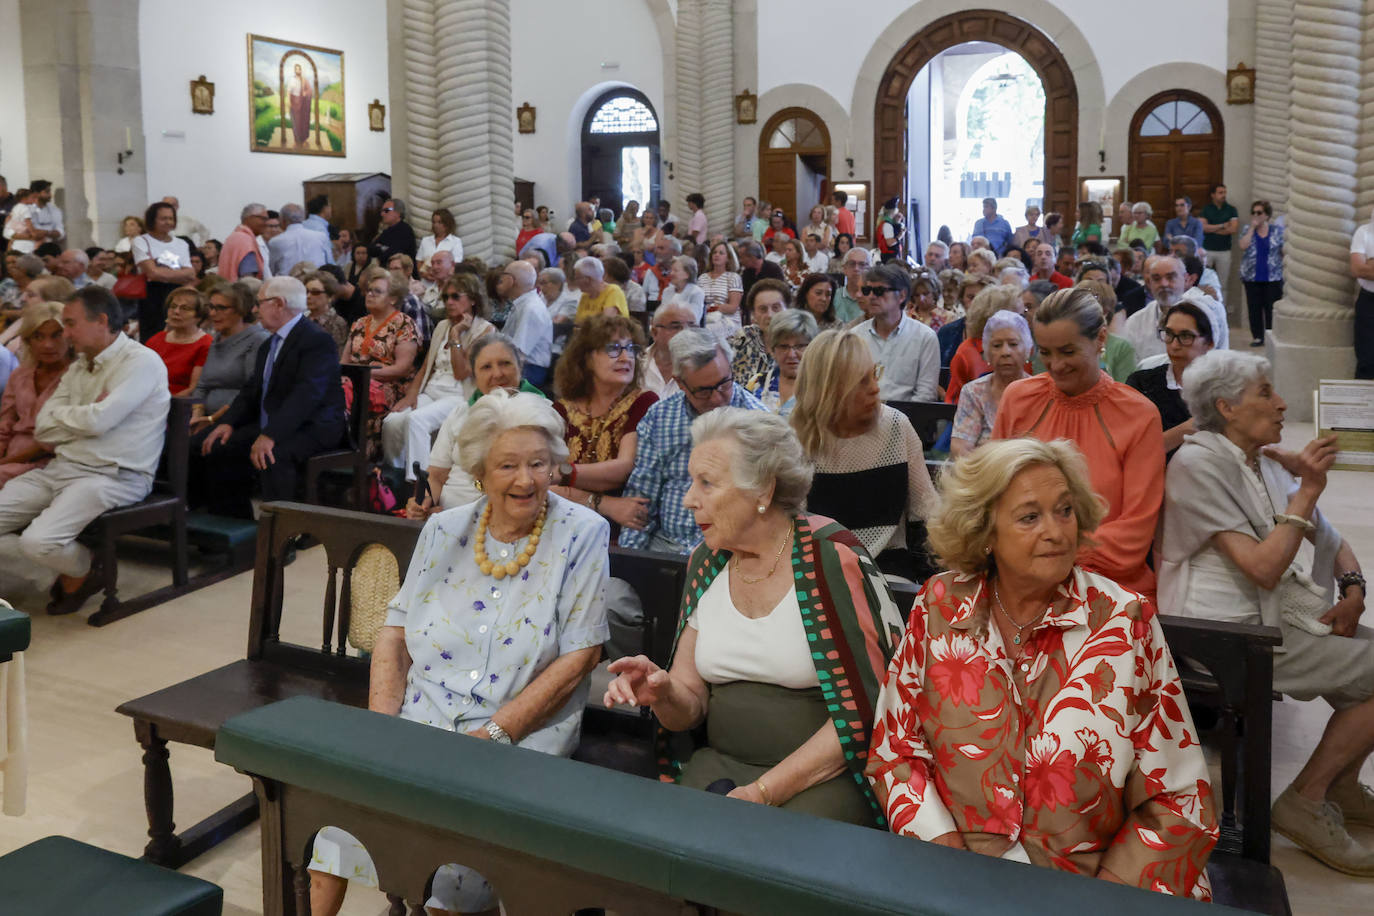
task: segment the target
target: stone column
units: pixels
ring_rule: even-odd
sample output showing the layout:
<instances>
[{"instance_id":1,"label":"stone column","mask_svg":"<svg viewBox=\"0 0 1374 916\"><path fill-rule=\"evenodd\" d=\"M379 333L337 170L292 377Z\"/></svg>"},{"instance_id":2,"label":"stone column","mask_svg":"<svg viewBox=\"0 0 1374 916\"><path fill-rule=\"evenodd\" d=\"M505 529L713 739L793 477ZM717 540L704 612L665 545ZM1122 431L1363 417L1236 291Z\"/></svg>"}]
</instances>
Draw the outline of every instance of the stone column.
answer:
<instances>
[{"instance_id":1,"label":"stone column","mask_svg":"<svg viewBox=\"0 0 1374 916\"><path fill-rule=\"evenodd\" d=\"M733 140L735 129L733 75L733 16L730 0L703 0L703 44L699 47L702 58L700 109L702 113L701 144L700 153L702 161L700 191L706 199L706 211L710 219L710 231L729 232L735 208Z\"/></svg>"},{"instance_id":2,"label":"stone column","mask_svg":"<svg viewBox=\"0 0 1374 916\"><path fill-rule=\"evenodd\" d=\"M430 216L439 206L453 210L466 253L487 259L512 256L518 224L514 214L513 138L514 113L510 72L511 32L509 0L403 0L398 7L393 1L393 27L401 32L403 86L392 86L392 105L400 111L394 122L393 158L398 164L396 190L410 205L409 219L419 235L428 234Z\"/></svg>"},{"instance_id":3,"label":"stone column","mask_svg":"<svg viewBox=\"0 0 1374 916\"><path fill-rule=\"evenodd\" d=\"M1277 212L1287 213L1289 168L1288 155L1292 74L1291 45L1294 0L1257 0L1255 111L1253 150L1253 197L1270 200Z\"/></svg>"},{"instance_id":4,"label":"stone column","mask_svg":"<svg viewBox=\"0 0 1374 916\"><path fill-rule=\"evenodd\" d=\"M677 143L673 187L667 195L673 203L673 211L683 219L687 219L686 194L701 190L703 138L702 82L703 46L705 42L703 23L703 0L679 0L677 8L677 27L675 33L677 99L675 112Z\"/></svg>"},{"instance_id":5,"label":"stone column","mask_svg":"<svg viewBox=\"0 0 1374 916\"><path fill-rule=\"evenodd\" d=\"M33 179L47 179L54 183L54 200L64 212L67 247L86 247L93 243L114 245L123 215L143 212L149 199L145 168L146 152L142 130L137 0L20 0L20 20L28 142L29 176L10 176L12 187ZM120 164L117 155L131 147L134 155Z\"/></svg>"},{"instance_id":6,"label":"stone column","mask_svg":"<svg viewBox=\"0 0 1374 916\"><path fill-rule=\"evenodd\" d=\"M1348 271L1349 240L1356 226L1356 152L1361 133L1360 115L1361 75L1371 64L1363 63L1362 28L1365 24L1365 0L1296 0L1293 17L1289 203L1285 268L1285 297L1277 306L1270 343L1276 387L1289 403L1289 416L1300 421L1312 419L1312 390L1320 377L1347 378L1353 374L1353 315L1354 283Z\"/></svg>"}]
</instances>

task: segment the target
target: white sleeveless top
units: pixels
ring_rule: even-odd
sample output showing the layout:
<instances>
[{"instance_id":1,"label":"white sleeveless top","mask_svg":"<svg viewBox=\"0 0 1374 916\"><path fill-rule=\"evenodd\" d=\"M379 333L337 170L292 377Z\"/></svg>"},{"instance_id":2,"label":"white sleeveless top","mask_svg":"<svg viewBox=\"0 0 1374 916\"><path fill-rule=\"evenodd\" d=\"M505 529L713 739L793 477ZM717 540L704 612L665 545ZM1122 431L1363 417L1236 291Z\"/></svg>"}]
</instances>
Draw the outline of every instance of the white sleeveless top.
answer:
<instances>
[{"instance_id":1,"label":"white sleeveless top","mask_svg":"<svg viewBox=\"0 0 1374 916\"><path fill-rule=\"evenodd\" d=\"M738 612L731 599L729 587L729 568L727 564L699 600L697 609L687 624L697 630L695 661L700 677L709 684L743 681L771 684L793 689L802 689L820 685L801 618L800 607L794 590L790 589L768 615L753 620Z\"/></svg>"}]
</instances>

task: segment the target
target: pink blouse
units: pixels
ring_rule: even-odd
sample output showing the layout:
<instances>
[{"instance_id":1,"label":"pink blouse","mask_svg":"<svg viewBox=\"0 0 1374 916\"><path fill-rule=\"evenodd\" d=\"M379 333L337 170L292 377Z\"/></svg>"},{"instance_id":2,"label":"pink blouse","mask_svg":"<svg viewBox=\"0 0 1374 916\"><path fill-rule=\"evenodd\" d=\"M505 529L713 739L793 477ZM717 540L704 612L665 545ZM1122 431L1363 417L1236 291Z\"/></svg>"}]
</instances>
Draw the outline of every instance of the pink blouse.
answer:
<instances>
[{"instance_id":1,"label":"pink blouse","mask_svg":"<svg viewBox=\"0 0 1374 916\"><path fill-rule=\"evenodd\" d=\"M63 374L57 374L46 389L40 392L35 387L36 367L30 364L21 366L12 372L0 401L0 457L14 450L16 444L22 448L34 442L33 436L37 414L55 390Z\"/></svg>"}]
</instances>

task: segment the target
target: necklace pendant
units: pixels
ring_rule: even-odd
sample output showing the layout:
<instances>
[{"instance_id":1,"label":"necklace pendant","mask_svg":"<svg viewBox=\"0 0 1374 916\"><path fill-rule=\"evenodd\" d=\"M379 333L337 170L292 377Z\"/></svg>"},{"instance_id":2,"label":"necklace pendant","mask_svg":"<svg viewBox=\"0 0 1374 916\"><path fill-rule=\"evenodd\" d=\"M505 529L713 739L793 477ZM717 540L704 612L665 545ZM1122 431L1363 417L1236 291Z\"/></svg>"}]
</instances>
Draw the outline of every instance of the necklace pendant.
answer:
<instances>
[{"instance_id":1,"label":"necklace pendant","mask_svg":"<svg viewBox=\"0 0 1374 916\"><path fill-rule=\"evenodd\" d=\"M1016 646L1021 644L1021 636L1019 633L1013 636L1013 642Z\"/></svg>"}]
</instances>

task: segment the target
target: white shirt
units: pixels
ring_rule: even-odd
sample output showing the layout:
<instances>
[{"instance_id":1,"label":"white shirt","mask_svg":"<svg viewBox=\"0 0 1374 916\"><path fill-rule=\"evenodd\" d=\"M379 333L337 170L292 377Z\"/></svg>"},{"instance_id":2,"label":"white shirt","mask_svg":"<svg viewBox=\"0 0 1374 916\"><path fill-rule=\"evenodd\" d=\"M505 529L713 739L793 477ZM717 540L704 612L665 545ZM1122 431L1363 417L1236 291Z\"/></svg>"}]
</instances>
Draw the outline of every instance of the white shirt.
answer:
<instances>
[{"instance_id":1,"label":"white shirt","mask_svg":"<svg viewBox=\"0 0 1374 916\"><path fill-rule=\"evenodd\" d=\"M162 452L170 397L166 367L157 353L121 334L88 365L86 357L78 357L65 374L37 417L34 437L55 447L55 453L65 460L91 468L93 472L111 475L122 469L154 475Z\"/></svg>"},{"instance_id":2,"label":"white shirt","mask_svg":"<svg viewBox=\"0 0 1374 916\"><path fill-rule=\"evenodd\" d=\"M552 323L560 319L567 319L566 323L561 326L555 325L552 353L561 353L573 328L572 321L575 317L580 299L581 294L565 286L562 293L554 300L546 305Z\"/></svg>"},{"instance_id":3,"label":"white shirt","mask_svg":"<svg viewBox=\"0 0 1374 916\"><path fill-rule=\"evenodd\" d=\"M740 613L731 600L729 588L730 571L727 564L703 594L688 624L698 632L694 658L698 673L708 685L743 681L778 685L790 689L817 687L819 683L795 590L789 588L778 603L766 616L751 619Z\"/></svg>"},{"instance_id":4,"label":"white shirt","mask_svg":"<svg viewBox=\"0 0 1374 916\"><path fill-rule=\"evenodd\" d=\"M1357 228L1352 236L1350 252L1362 254L1367 260L1374 260L1374 224L1367 222ZM1361 278L1357 281L1361 289L1374 292L1374 280Z\"/></svg>"},{"instance_id":5,"label":"white shirt","mask_svg":"<svg viewBox=\"0 0 1374 916\"><path fill-rule=\"evenodd\" d=\"M167 242L160 241L149 234L145 233L133 239L131 245L131 252L135 265L151 259L160 266L175 269L191 267L189 248L184 240L174 236Z\"/></svg>"},{"instance_id":6,"label":"white shirt","mask_svg":"<svg viewBox=\"0 0 1374 916\"><path fill-rule=\"evenodd\" d=\"M829 265L830 253L823 249L818 249L814 255L805 255L804 258L808 273L827 273Z\"/></svg>"},{"instance_id":7,"label":"white shirt","mask_svg":"<svg viewBox=\"0 0 1374 916\"><path fill-rule=\"evenodd\" d=\"M1121 335L1131 343L1136 353L1138 364L1150 357L1167 354L1166 345L1159 339L1158 332L1161 316L1159 302L1151 301L1126 320ZM1214 347L1218 349L1229 349L1229 321L1224 307L1195 286L1178 298L1180 303L1187 302L1200 308L1207 314L1212 325Z\"/></svg>"},{"instance_id":8,"label":"white shirt","mask_svg":"<svg viewBox=\"0 0 1374 916\"><path fill-rule=\"evenodd\" d=\"M37 248L37 242L30 239L15 239L13 234L23 230L25 221L32 221L33 205L18 203L10 211L3 228L3 238L10 240L9 250L25 253L31 253Z\"/></svg>"},{"instance_id":9,"label":"white shirt","mask_svg":"<svg viewBox=\"0 0 1374 916\"><path fill-rule=\"evenodd\" d=\"M548 367L552 359L552 339L553 327L549 312L536 291L530 290L518 297L512 304L512 308L503 330L515 343L525 363L529 365Z\"/></svg>"},{"instance_id":10,"label":"white shirt","mask_svg":"<svg viewBox=\"0 0 1374 916\"><path fill-rule=\"evenodd\" d=\"M656 393L662 401L680 390L675 377L670 373L666 378L660 371L654 357L654 348L657 344L651 344L645 353L643 371L643 384L645 389Z\"/></svg>"},{"instance_id":11,"label":"white shirt","mask_svg":"<svg viewBox=\"0 0 1374 916\"><path fill-rule=\"evenodd\" d=\"M417 250L416 261L422 264L428 262L437 251L447 251L451 253L455 264L462 263L464 250L461 239L455 234L448 234L442 242L436 242L435 235L431 234L423 237L418 246Z\"/></svg>"},{"instance_id":12,"label":"white shirt","mask_svg":"<svg viewBox=\"0 0 1374 916\"><path fill-rule=\"evenodd\" d=\"M868 343L875 362L883 368L883 375L879 382L881 400L886 401L937 401L940 364L939 342L935 332L925 325L903 314L898 324L885 340L875 331L873 319L868 319L857 325L857 329Z\"/></svg>"},{"instance_id":13,"label":"white shirt","mask_svg":"<svg viewBox=\"0 0 1374 916\"><path fill-rule=\"evenodd\" d=\"M670 284L663 290L660 308L673 304L689 309L693 314L695 323L701 325L705 312L704 292L701 287L694 283L688 283L680 291Z\"/></svg>"}]
</instances>

